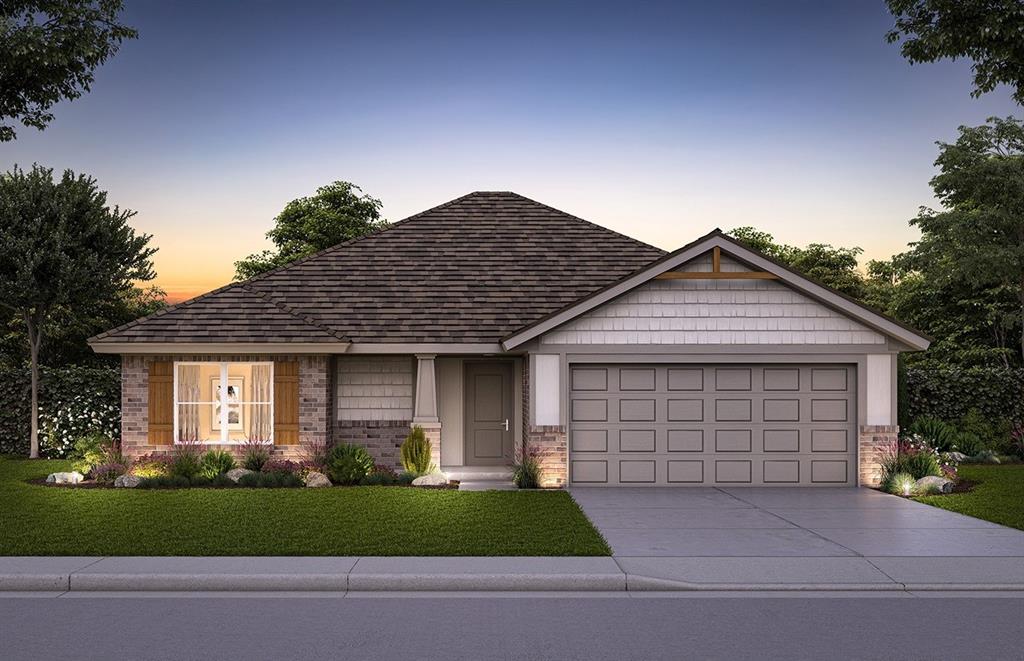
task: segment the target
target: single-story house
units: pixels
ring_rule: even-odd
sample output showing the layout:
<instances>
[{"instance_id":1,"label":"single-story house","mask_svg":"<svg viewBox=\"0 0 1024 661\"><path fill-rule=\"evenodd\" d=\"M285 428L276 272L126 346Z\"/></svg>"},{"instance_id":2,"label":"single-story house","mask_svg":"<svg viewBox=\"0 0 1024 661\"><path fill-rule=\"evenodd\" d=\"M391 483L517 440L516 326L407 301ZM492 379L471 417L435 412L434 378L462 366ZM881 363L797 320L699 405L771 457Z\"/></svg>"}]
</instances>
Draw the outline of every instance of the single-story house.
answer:
<instances>
[{"instance_id":1,"label":"single-story house","mask_svg":"<svg viewBox=\"0 0 1024 661\"><path fill-rule=\"evenodd\" d=\"M298 456L304 443L345 441L364 445L379 463L398 465L399 447L413 424L424 427L440 467L507 467L527 448L540 455L546 485L870 485L878 483L878 454L892 448L896 437L896 360L898 352L926 349L929 338L742 245L716 230L670 253L510 192L475 192L244 282L234 283L91 338L93 350L122 356L122 445L128 455L165 451L183 439L227 447L254 440L271 443L278 455Z\"/></svg>"}]
</instances>

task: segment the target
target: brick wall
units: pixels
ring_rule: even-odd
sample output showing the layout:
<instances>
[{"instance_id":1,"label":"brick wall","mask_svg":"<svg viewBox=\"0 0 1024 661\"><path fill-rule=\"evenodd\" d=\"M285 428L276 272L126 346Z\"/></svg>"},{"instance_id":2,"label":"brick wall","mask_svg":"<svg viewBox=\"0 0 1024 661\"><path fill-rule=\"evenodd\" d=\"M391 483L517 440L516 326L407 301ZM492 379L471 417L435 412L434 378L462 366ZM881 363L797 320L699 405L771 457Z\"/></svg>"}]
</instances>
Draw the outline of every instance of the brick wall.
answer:
<instances>
[{"instance_id":1,"label":"brick wall","mask_svg":"<svg viewBox=\"0 0 1024 661\"><path fill-rule=\"evenodd\" d=\"M328 439L330 424L330 379L328 371L329 357L324 355L164 355L157 356L123 355L122 363L122 450L129 456L138 456L143 454L167 452L173 447L169 445L150 445L148 441L148 378L149 364L154 361L241 362L254 362L272 360L299 362L299 427L300 445L274 447L273 454L291 458L300 458L303 452L301 444L317 441L323 442ZM236 445L209 444L209 448L238 449Z\"/></svg>"},{"instance_id":2,"label":"brick wall","mask_svg":"<svg viewBox=\"0 0 1024 661\"><path fill-rule=\"evenodd\" d=\"M333 433L333 443L349 443L364 446L377 463L389 466L398 470L402 470L400 447L410 432L411 421L369 420L367 421L337 421Z\"/></svg>"},{"instance_id":3,"label":"brick wall","mask_svg":"<svg viewBox=\"0 0 1024 661\"><path fill-rule=\"evenodd\" d=\"M539 459L541 466L541 487L561 487L567 485L568 471L567 438L565 426L529 426L526 438L526 447L536 449L539 453Z\"/></svg>"},{"instance_id":4,"label":"brick wall","mask_svg":"<svg viewBox=\"0 0 1024 661\"><path fill-rule=\"evenodd\" d=\"M860 427L858 443L859 486L876 487L880 484L881 476L881 467L880 462L883 457L896 451L897 447L899 427L895 426L871 426L865 425Z\"/></svg>"}]
</instances>

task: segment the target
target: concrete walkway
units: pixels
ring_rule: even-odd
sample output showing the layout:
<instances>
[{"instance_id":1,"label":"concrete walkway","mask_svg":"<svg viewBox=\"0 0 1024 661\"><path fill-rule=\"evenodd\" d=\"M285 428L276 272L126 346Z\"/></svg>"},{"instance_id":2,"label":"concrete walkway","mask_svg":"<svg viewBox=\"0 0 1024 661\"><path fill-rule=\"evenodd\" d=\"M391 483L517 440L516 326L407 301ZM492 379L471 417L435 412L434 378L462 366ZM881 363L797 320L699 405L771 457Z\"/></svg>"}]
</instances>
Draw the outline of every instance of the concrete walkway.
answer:
<instances>
[{"instance_id":1,"label":"concrete walkway","mask_svg":"<svg viewBox=\"0 0 1024 661\"><path fill-rule=\"evenodd\" d=\"M851 488L573 488L572 495L612 547L614 559L627 575L628 589L932 590L1018 589L1024 586L1024 532L871 490Z\"/></svg>"}]
</instances>

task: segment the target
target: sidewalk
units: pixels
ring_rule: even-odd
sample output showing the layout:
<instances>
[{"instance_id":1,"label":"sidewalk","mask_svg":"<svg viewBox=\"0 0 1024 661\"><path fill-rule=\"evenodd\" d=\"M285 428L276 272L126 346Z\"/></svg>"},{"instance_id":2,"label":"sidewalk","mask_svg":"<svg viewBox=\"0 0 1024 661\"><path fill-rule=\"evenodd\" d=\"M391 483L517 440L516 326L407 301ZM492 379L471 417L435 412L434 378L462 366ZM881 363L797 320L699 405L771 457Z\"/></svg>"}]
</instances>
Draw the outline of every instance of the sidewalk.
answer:
<instances>
[{"instance_id":1,"label":"sidewalk","mask_svg":"<svg viewBox=\"0 0 1024 661\"><path fill-rule=\"evenodd\" d=\"M0 557L0 591L32 592L147 591L368 591L881 591L1024 591L1024 557L788 557L782 558L662 557L658 558L566 557Z\"/></svg>"}]
</instances>

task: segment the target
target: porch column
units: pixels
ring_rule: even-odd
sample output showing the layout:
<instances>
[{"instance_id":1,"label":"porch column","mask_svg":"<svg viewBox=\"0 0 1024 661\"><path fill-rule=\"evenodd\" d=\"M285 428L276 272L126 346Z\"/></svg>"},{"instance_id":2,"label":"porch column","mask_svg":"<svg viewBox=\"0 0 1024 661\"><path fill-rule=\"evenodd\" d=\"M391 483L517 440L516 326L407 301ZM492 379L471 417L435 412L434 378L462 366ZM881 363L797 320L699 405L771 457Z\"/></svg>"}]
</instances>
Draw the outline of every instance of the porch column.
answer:
<instances>
[{"instance_id":1,"label":"porch column","mask_svg":"<svg viewBox=\"0 0 1024 661\"><path fill-rule=\"evenodd\" d=\"M431 460L440 470L441 462L441 424L438 416L437 387L435 364L436 354L417 354L416 388L412 423L423 428L427 439L431 445Z\"/></svg>"},{"instance_id":2,"label":"porch column","mask_svg":"<svg viewBox=\"0 0 1024 661\"><path fill-rule=\"evenodd\" d=\"M525 440L526 448L538 453L542 473L541 486L549 487L564 486L568 480L568 456L566 426L563 422L562 400L563 392L563 362L561 356L556 354L530 354L525 372L529 412Z\"/></svg>"}]
</instances>

